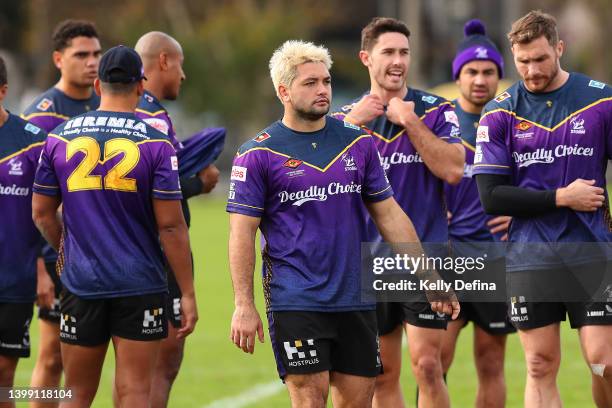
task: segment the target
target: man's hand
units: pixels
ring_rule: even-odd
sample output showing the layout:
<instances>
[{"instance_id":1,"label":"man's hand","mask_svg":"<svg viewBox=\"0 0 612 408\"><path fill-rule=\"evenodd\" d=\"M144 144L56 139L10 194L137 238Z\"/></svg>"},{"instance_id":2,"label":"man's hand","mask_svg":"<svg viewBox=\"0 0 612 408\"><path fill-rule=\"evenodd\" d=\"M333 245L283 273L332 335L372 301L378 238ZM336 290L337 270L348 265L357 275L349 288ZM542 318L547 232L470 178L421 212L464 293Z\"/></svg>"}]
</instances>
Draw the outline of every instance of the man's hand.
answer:
<instances>
[{"instance_id":1,"label":"man's hand","mask_svg":"<svg viewBox=\"0 0 612 408\"><path fill-rule=\"evenodd\" d=\"M431 306L431 310L436 313L443 313L450 316L452 320L456 320L459 315L460 311L460 305L457 299L455 292L450 288L449 292L431 291L427 291L426 294Z\"/></svg>"},{"instance_id":2,"label":"man's hand","mask_svg":"<svg viewBox=\"0 0 612 408\"><path fill-rule=\"evenodd\" d=\"M576 179L576 180L565 187L556 190L556 201L557 207L568 207L573 210L578 211L590 212L595 211L602 206L605 199L604 194L604 189L599 187L594 187L595 180Z\"/></svg>"},{"instance_id":3,"label":"man's hand","mask_svg":"<svg viewBox=\"0 0 612 408\"><path fill-rule=\"evenodd\" d=\"M397 97L393 97L389 102L386 113L387 118L393 123L399 126L406 127L406 123L414 123L419 120L418 116L414 113L415 103L412 101L404 101Z\"/></svg>"},{"instance_id":4,"label":"man's hand","mask_svg":"<svg viewBox=\"0 0 612 408\"><path fill-rule=\"evenodd\" d=\"M198 319L197 302L196 304L195 294L189 295L183 294L181 298L180 304L181 308L181 328L177 332L177 338L183 338L187 336L193 332Z\"/></svg>"},{"instance_id":5,"label":"man's hand","mask_svg":"<svg viewBox=\"0 0 612 408\"><path fill-rule=\"evenodd\" d=\"M202 193L205 194L211 192L219 181L220 172L217 167L213 163L196 174L202 183Z\"/></svg>"},{"instance_id":6,"label":"man's hand","mask_svg":"<svg viewBox=\"0 0 612 408\"><path fill-rule=\"evenodd\" d=\"M36 302L39 308L43 308L52 309L55 297L55 287L53 282L51 278L47 272L44 262L43 258L37 258L37 298Z\"/></svg>"},{"instance_id":7,"label":"man's hand","mask_svg":"<svg viewBox=\"0 0 612 408\"><path fill-rule=\"evenodd\" d=\"M354 105L350 113L346 116L344 120L353 124L360 126L365 124L384 114L384 106L379 96L370 94L364 96L361 100Z\"/></svg>"},{"instance_id":8,"label":"man's hand","mask_svg":"<svg viewBox=\"0 0 612 408\"><path fill-rule=\"evenodd\" d=\"M508 237L508 232L507 234L512 217L508 216L497 216L488 221L487 224L491 233L491 234L495 234L503 232L505 234L501 237L501 241L507 241Z\"/></svg>"},{"instance_id":9,"label":"man's hand","mask_svg":"<svg viewBox=\"0 0 612 408\"><path fill-rule=\"evenodd\" d=\"M450 224L452 219L452 213L449 211L447 211L447 224L451 225Z\"/></svg>"},{"instance_id":10,"label":"man's hand","mask_svg":"<svg viewBox=\"0 0 612 408\"><path fill-rule=\"evenodd\" d=\"M238 306L236 307L232 317L230 339L237 347L242 349L245 353L253 353L255 346L255 333L259 339L260 343L264 343L264 334L262 321L253 303L246 306Z\"/></svg>"}]
</instances>

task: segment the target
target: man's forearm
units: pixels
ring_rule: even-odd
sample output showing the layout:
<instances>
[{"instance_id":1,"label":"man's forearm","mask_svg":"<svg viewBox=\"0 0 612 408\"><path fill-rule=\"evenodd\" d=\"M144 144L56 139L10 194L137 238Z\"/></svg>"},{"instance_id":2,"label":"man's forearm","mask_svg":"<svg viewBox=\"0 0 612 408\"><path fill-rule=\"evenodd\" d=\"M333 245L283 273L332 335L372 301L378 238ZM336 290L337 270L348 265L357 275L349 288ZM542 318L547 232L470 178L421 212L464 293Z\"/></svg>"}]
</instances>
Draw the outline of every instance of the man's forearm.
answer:
<instances>
[{"instance_id":1,"label":"man's forearm","mask_svg":"<svg viewBox=\"0 0 612 408\"><path fill-rule=\"evenodd\" d=\"M46 215L35 218L35 222L36 226L45 240L52 246L55 251L58 251L59 246L61 238L62 230L62 225L58 215L54 212Z\"/></svg>"},{"instance_id":2,"label":"man's forearm","mask_svg":"<svg viewBox=\"0 0 612 408\"><path fill-rule=\"evenodd\" d=\"M255 263L255 236L241 233L230 229L229 250L229 260L232 282L234 293L235 305L237 306L254 304L253 278Z\"/></svg>"},{"instance_id":3,"label":"man's forearm","mask_svg":"<svg viewBox=\"0 0 612 408\"><path fill-rule=\"evenodd\" d=\"M188 232L186 225L183 224L176 227L172 227L164 228L159 231L160 241L165 255L170 267L173 272L179 287L183 295L194 295L192 268L192 261L190 252Z\"/></svg>"},{"instance_id":4,"label":"man's forearm","mask_svg":"<svg viewBox=\"0 0 612 408\"><path fill-rule=\"evenodd\" d=\"M465 153L452 144L450 144L435 136L427 126L419 120L414 122L406 123L405 129L413 145L430 171L437 177L450 184L456 184L462 179L465 157Z\"/></svg>"}]
</instances>

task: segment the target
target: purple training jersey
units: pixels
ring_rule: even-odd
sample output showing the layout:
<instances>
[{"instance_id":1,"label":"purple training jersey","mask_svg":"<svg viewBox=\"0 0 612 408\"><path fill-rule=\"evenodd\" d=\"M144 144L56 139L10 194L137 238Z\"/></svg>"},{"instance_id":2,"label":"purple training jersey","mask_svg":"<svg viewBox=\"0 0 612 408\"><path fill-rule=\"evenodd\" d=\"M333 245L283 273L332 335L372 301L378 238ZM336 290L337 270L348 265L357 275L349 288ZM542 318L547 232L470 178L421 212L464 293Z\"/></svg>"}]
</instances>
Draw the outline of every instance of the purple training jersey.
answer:
<instances>
[{"instance_id":1,"label":"purple training jersey","mask_svg":"<svg viewBox=\"0 0 612 408\"><path fill-rule=\"evenodd\" d=\"M89 98L85 99L75 99L70 97L56 87L52 87L40 95L26 108L21 116L25 119L41 128L48 133L70 118L98 108L100 100L99 96L93 92ZM43 249L43 256L46 262L51 262L55 263L57 259L57 254L46 242Z\"/></svg>"},{"instance_id":2,"label":"purple training jersey","mask_svg":"<svg viewBox=\"0 0 612 408\"><path fill-rule=\"evenodd\" d=\"M41 247L41 237L32 220L32 187L39 157L47 134L38 127L10 113L7 120L0 128L0 207L2 211L2 221L0 225L0 302L33 302L36 296L36 259Z\"/></svg>"},{"instance_id":3,"label":"purple training jersey","mask_svg":"<svg viewBox=\"0 0 612 408\"><path fill-rule=\"evenodd\" d=\"M448 238L448 230L446 208L444 201L444 183L428 169L420 155L411 142L404 128L394 124L384 115L361 127L373 136L382 157L383 165L395 194L395 199L412 221L421 242L446 242ZM415 102L415 112L434 135L450 143L461 143L458 119L451 103L440 97L418 90L409 88L404 100ZM366 215L368 222L367 242L381 242L382 238L370 217ZM354 104L343 107L341 112L335 113L334 117L342 119L349 114Z\"/></svg>"},{"instance_id":4,"label":"purple training jersey","mask_svg":"<svg viewBox=\"0 0 612 408\"><path fill-rule=\"evenodd\" d=\"M62 282L72 293L85 298L103 298L165 292L167 286L153 208L153 199L181 200L176 153L167 136L147 125L131 113L96 111L78 116L66 122L49 134L41 158L33 189L38 193L61 197L63 206L64 234L64 267L61 277Z\"/></svg>"},{"instance_id":5,"label":"purple training jersey","mask_svg":"<svg viewBox=\"0 0 612 408\"><path fill-rule=\"evenodd\" d=\"M474 174L497 174L510 176L513 185L536 190L554 190L568 185L579 178L596 180L596 186L606 188L605 175L608 161L612 156L612 88L578 73L571 73L566 83L557 90L547 93L530 93L522 82L518 82L497 97L486 106L477 131L477 145ZM510 242L611 242L611 222L607 193L603 207L594 212L580 212L565 208L559 208L543 215L526 218L514 218L508 235ZM531 256L515 268L535 266L546 260ZM576 258L576 263L590 260Z\"/></svg>"},{"instance_id":6,"label":"purple training jersey","mask_svg":"<svg viewBox=\"0 0 612 408\"><path fill-rule=\"evenodd\" d=\"M374 310L375 304L361 302L360 254L365 222L360 215L364 200L375 202L391 197L393 192L386 178L372 137L353 125L327 117L325 127L317 132L300 132L289 129L278 120L240 148L233 162L227 211L261 218L260 229L265 240L263 252L263 273L264 291L268 311L333 311Z\"/></svg>"},{"instance_id":7,"label":"purple training jersey","mask_svg":"<svg viewBox=\"0 0 612 408\"><path fill-rule=\"evenodd\" d=\"M168 136L176 150L182 149L182 144L177 139L173 124L167 111L156 97L148 91L145 91L139 102L138 106L135 113L137 117Z\"/></svg>"},{"instance_id":8,"label":"purple training jersey","mask_svg":"<svg viewBox=\"0 0 612 408\"><path fill-rule=\"evenodd\" d=\"M449 237L450 241L467 242L493 241L493 237L486 225L487 221L491 218L485 214L481 204L477 187L473 174L473 166L475 151L476 130L478 126L480 115L465 112L455 100L455 110L459 120L461 135L466 154L465 156L464 175L460 183L456 185L445 184L445 194L447 207L452 216L449 225Z\"/></svg>"}]
</instances>

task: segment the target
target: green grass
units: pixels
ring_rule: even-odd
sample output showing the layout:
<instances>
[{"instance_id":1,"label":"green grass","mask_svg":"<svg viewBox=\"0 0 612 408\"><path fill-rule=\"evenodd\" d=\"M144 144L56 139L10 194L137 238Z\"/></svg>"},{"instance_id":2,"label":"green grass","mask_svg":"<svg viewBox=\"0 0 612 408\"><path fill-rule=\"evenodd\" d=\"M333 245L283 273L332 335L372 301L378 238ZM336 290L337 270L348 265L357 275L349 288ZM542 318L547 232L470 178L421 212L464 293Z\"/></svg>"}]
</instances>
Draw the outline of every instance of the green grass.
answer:
<instances>
[{"instance_id":1,"label":"green grass","mask_svg":"<svg viewBox=\"0 0 612 408\"><path fill-rule=\"evenodd\" d=\"M255 355L248 355L237 349L229 340L230 321L233 310L233 298L227 260L228 218L224 210L224 200L218 199L191 199L192 220L191 243L195 258L196 280L200 320L195 332L188 338L184 362L173 390L170 402L170 407L203 407L218 399L230 397L244 392L257 384L270 382L278 379L268 336L264 345L257 343ZM569 328L569 324L562 324L562 362L558 381L565 407L582 407L593 406L590 390L590 373L581 356L577 333ZM476 377L472 354L472 329L469 325L460 335L456 356L448 380L452 404L457 407L471 407L475 401ZM507 407L521 407L525 377L525 364L517 335L511 335L508 341L505 375L508 389ZM94 407L110 407L114 364L114 354L110 347ZM414 406L415 385L405 351L401 381L408 406ZM286 391L282 390L277 394L253 403L251 407L288 407L289 403ZM16 377L16 386L24 386L28 384L34 362L34 357L20 361ZM264 311L260 275L257 267L255 284L259 313ZM38 332L35 321L31 330L33 357L37 351Z\"/></svg>"}]
</instances>

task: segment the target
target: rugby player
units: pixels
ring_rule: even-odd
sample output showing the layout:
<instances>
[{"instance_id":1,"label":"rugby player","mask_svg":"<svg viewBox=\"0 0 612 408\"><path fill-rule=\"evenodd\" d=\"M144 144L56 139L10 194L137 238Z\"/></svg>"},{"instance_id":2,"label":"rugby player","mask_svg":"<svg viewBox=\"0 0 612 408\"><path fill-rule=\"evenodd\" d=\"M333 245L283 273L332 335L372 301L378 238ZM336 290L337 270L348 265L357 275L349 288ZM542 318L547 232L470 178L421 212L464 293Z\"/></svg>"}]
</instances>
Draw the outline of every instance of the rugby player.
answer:
<instances>
[{"instance_id":1,"label":"rugby player","mask_svg":"<svg viewBox=\"0 0 612 408\"><path fill-rule=\"evenodd\" d=\"M0 208L2 208L3 218L0 224L0 387L12 387L18 358L30 356L29 328L33 312L33 303L36 297L36 270L37 256L40 251L40 235L31 219L32 201L32 187L37 164L46 135L42 129L5 110L2 105L8 90L7 69L4 61L0 56ZM0 402L0 407L15 407L13 402Z\"/></svg>"},{"instance_id":2,"label":"rugby player","mask_svg":"<svg viewBox=\"0 0 612 408\"><path fill-rule=\"evenodd\" d=\"M143 35L137 42L135 48L142 59L147 80L144 84L145 90L136 110L136 116L157 129L168 135L177 152L183 146L177 140L173 125L168 113L159 100L175 100L178 96L181 85L185 78L182 66L184 57L181 45L173 38L167 34L153 31ZM167 338L163 340L152 384L151 407L167 407L170 390L180 368L184 352L184 338L176 336L176 332L181 325L180 300L181 294L173 274L169 271L168 276L169 292L166 316L170 322ZM219 172L215 165L211 164L199 172L197 177L181 178L180 182L183 199L181 203L187 226L190 226L190 215L187 198L210 192L218 182Z\"/></svg>"},{"instance_id":3,"label":"rugby player","mask_svg":"<svg viewBox=\"0 0 612 408\"><path fill-rule=\"evenodd\" d=\"M93 82L96 77L101 50L98 34L94 25L90 21L66 20L57 25L53 33L53 62L61 74L59 81L53 86L36 98L24 112L22 117L45 130L47 133L69 118L97 108L99 104L99 98L93 91ZM46 269L40 268L38 275L38 292L40 296L52 298L52 305L39 305L39 323L40 339L38 355L31 379L31 387L59 387L62 371L59 335L59 294L61 290L61 284L56 272L57 253L48 245L44 245L43 253ZM55 406L32 401L29 406Z\"/></svg>"},{"instance_id":4,"label":"rugby player","mask_svg":"<svg viewBox=\"0 0 612 408\"><path fill-rule=\"evenodd\" d=\"M453 101L460 125L461 135L466 152L466 162L463 179L457 186L445 185L446 206L449 212L449 239L455 256L478 257L484 254L478 252L489 249L486 245L471 244L493 242L505 238L510 217L504 216L492 217L486 216L479 199L476 183L472 176L475 147L476 132L482 108L495 96L499 81L504 72L503 58L495 45L486 35L485 28L480 20L470 20L464 27L465 39L459 44L452 68L452 74L460 93L458 98ZM471 320L474 324L474 355L478 378L476 407L505 407L506 391L504 373L504 354L507 334L515 331L507 316L506 302L491 303L462 302L462 310L457 320L449 323L443 340L442 357L443 371L447 373L453 360L457 338L461 329ZM501 250L497 259L501 271L502 265Z\"/></svg>"},{"instance_id":5,"label":"rugby player","mask_svg":"<svg viewBox=\"0 0 612 408\"><path fill-rule=\"evenodd\" d=\"M360 126L367 132L373 135L398 203L404 211L413 221L419 240L430 243L446 243L448 239L447 216L443 196L443 183L456 184L462 179L465 153L459 135L459 124L451 103L438 96L416 89L407 87L407 77L411 58L409 41L410 31L403 22L390 18L374 18L362 31L360 59L369 72L371 86L368 92L334 116ZM399 382L401 365L401 344L404 327L409 338L411 363L423 404L427 406L447 406L449 402L440 357L443 335L448 321L443 314L431 313L426 304L402 303L379 303L377 307L378 327L384 373L377 378L374 407L404 406L403 398ZM380 236L371 220L367 241L381 241Z\"/></svg>"},{"instance_id":6,"label":"rugby player","mask_svg":"<svg viewBox=\"0 0 612 408\"><path fill-rule=\"evenodd\" d=\"M95 396L109 340L113 342L116 359L115 383L119 405L128 407L149 405L151 381L161 341L167 334L166 304L167 286L163 256L168 260L181 290L182 324L176 335L184 337L193 331L197 316L187 229L180 205L181 196L176 153L167 136L136 118L134 111L144 91L144 72L140 56L132 49L120 45L103 54L94 88L101 97L99 110L74 117L50 133L42 153L34 185L33 216L37 226L47 241L56 249L63 235L59 261L63 288L60 305L61 317L60 333L62 358L65 374L65 387L73 389L73 399L59 405L67 407L89 406ZM56 209L63 203L63 227L57 220Z\"/></svg>"},{"instance_id":7,"label":"rugby player","mask_svg":"<svg viewBox=\"0 0 612 408\"><path fill-rule=\"evenodd\" d=\"M577 286L566 288L558 283L570 273L587 278L605 272L606 264L584 256L584 242L609 242L612 238L605 174L607 164L612 155L610 132L612 121L612 87L581 74L564 71L559 63L566 45L559 39L555 18L540 11L532 11L513 23L508 35L516 68L521 80L486 105L477 132L477 149L474 170L482 203L488 214L514 215L509 234L510 245L507 260L510 320L518 329L527 364L527 376L524 402L526 407L558 407L562 405L556 382L560 361L560 323L569 315L570 325L578 330L583 355L591 371L593 400L598 407L612 407L612 315L607 304L590 295L582 301L553 302L541 297L534 301L534 294L556 291L563 294L561 301L581 289ZM558 247L572 254L571 258L559 251L552 253ZM524 293L528 288L535 288L530 297ZM537 243L560 243L566 245Z\"/></svg>"},{"instance_id":8,"label":"rugby player","mask_svg":"<svg viewBox=\"0 0 612 408\"><path fill-rule=\"evenodd\" d=\"M284 107L283 119L275 122L242 146L234 160L227 209L230 214L229 258L234 290L235 309L232 319L230 337L236 346L249 353L254 351L256 337L263 343L263 327L253 299L253 273L255 262L255 235L259 227L265 241L262 252L263 264L263 283L271 341L279 374L287 385L292 406L325 407L330 386L333 405L337 407L371 406L375 380L381 368L378 350L375 304L361 302L360 268L361 238L365 233L361 211L364 202L385 240L392 242L419 242L412 223L392 197L393 191L385 176L373 138L356 126L327 116L331 100L330 55L324 47L301 41L286 41L273 55L270 62L270 71L275 90ZM459 304L449 300L431 303L433 311L458 315Z\"/></svg>"}]
</instances>

